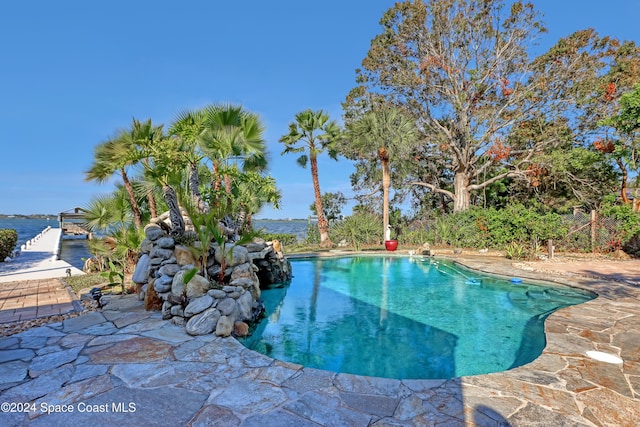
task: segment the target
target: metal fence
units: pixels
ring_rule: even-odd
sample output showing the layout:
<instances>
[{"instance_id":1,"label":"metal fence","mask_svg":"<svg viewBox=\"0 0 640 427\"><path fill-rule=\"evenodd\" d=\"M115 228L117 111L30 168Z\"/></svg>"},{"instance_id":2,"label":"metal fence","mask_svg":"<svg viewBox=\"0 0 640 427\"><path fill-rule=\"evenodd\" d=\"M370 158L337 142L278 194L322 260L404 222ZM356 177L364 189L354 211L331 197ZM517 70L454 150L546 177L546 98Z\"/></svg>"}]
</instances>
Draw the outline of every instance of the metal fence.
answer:
<instances>
[{"instance_id":1,"label":"metal fence","mask_svg":"<svg viewBox=\"0 0 640 427\"><path fill-rule=\"evenodd\" d=\"M621 223L613 218L602 217L593 210L590 214L578 211L572 215L567 215L563 216L563 222L569 231L564 239L554 242L555 249L559 251L574 252L607 252L617 248L619 245Z\"/></svg>"}]
</instances>

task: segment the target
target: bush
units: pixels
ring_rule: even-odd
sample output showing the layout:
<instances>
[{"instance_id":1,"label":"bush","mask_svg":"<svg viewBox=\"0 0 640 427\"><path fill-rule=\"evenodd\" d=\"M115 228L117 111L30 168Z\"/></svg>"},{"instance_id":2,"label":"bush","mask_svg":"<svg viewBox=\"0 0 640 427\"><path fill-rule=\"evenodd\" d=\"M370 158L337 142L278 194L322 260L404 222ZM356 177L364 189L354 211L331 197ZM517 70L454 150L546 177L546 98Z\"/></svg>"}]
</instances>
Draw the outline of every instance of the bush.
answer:
<instances>
[{"instance_id":1,"label":"bush","mask_svg":"<svg viewBox=\"0 0 640 427\"><path fill-rule=\"evenodd\" d=\"M0 262L3 262L6 258L12 254L14 250L18 240L18 235L16 229L0 229Z\"/></svg>"},{"instance_id":2,"label":"bush","mask_svg":"<svg viewBox=\"0 0 640 427\"><path fill-rule=\"evenodd\" d=\"M557 240L567 235L568 229L561 216L553 213L541 214L533 209L526 208L521 205L512 205L500 210L493 208L486 209L474 207L465 212L460 212L437 218L427 230L409 232L407 236L407 243L416 244L420 241L425 242L431 240L435 245L475 248L486 248L507 249L511 243L515 242L533 252L545 241L549 239Z\"/></svg>"},{"instance_id":3,"label":"bush","mask_svg":"<svg viewBox=\"0 0 640 427\"><path fill-rule=\"evenodd\" d=\"M297 243L297 238L296 234L280 233L265 233L260 236L266 241L278 240L284 245L292 245Z\"/></svg>"},{"instance_id":4,"label":"bush","mask_svg":"<svg viewBox=\"0 0 640 427\"><path fill-rule=\"evenodd\" d=\"M307 227L307 237L305 243L311 245L316 245L320 243L320 234L316 223L309 223Z\"/></svg>"},{"instance_id":5,"label":"bush","mask_svg":"<svg viewBox=\"0 0 640 427\"><path fill-rule=\"evenodd\" d=\"M505 250L505 257L508 259L515 259L513 260L522 259L528 259L528 251L526 247L522 245L515 242L509 244Z\"/></svg>"},{"instance_id":6,"label":"bush","mask_svg":"<svg viewBox=\"0 0 640 427\"><path fill-rule=\"evenodd\" d=\"M333 224L331 236L332 240L337 241L346 240L357 252L363 245L378 244L382 244L382 222L381 218L373 214L364 212L354 214L344 219Z\"/></svg>"}]
</instances>

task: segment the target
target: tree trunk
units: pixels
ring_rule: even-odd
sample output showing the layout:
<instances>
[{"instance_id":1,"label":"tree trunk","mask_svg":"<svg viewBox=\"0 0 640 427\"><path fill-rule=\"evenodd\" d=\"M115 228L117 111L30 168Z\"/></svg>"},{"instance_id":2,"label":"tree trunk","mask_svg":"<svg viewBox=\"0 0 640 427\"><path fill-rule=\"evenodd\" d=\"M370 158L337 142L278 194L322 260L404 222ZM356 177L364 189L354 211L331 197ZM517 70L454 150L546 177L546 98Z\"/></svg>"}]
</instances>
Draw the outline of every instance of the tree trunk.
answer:
<instances>
[{"instance_id":1,"label":"tree trunk","mask_svg":"<svg viewBox=\"0 0 640 427\"><path fill-rule=\"evenodd\" d=\"M199 190L200 181L197 169L197 163L193 163L190 165L189 178L189 186L192 200L196 208L199 213L205 214L209 212L209 207L203 199Z\"/></svg>"},{"instance_id":2,"label":"tree trunk","mask_svg":"<svg viewBox=\"0 0 640 427\"><path fill-rule=\"evenodd\" d=\"M383 241L389 240L391 239L389 221L389 200L390 178L390 169L388 151L382 146L378 151L378 156L381 161L382 168L383 184Z\"/></svg>"},{"instance_id":3,"label":"tree trunk","mask_svg":"<svg viewBox=\"0 0 640 427\"><path fill-rule=\"evenodd\" d=\"M616 162L622 173L621 182L621 197L622 201L626 204L630 203L630 201L627 194L627 187L628 173L626 167L622 161L616 158Z\"/></svg>"},{"instance_id":4,"label":"tree trunk","mask_svg":"<svg viewBox=\"0 0 640 427\"><path fill-rule=\"evenodd\" d=\"M165 183L163 186L163 195L166 202L169 208L169 215L172 227L171 232L172 235L180 235L184 234L185 229L185 225L179 207L176 194L174 189L169 185Z\"/></svg>"},{"instance_id":5,"label":"tree trunk","mask_svg":"<svg viewBox=\"0 0 640 427\"><path fill-rule=\"evenodd\" d=\"M226 208L228 214L232 211L232 183L231 179L229 175L225 173L224 175L224 179L226 196Z\"/></svg>"},{"instance_id":6,"label":"tree trunk","mask_svg":"<svg viewBox=\"0 0 640 427\"><path fill-rule=\"evenodd\" d=\"M153 191L149 191L148 195L147 196L149 205L150 213L150 214L152 218L156 218L157 216L157 209L155 196Z\"/></svg>"},{"instance_id":7,"label":"tree trunk","mask_svg":"<svg viewBox=\"0 0 640 427\"><path fill-rule=\"evenodd\" d=\"M310 160L312 179L314 189L316 209L318 217L318 227L320 235L320 248L329 248L333 246L329 236L329 225L324 215L322 208L321 193L319 183L317 161L317 157L313 154L310 155Z\"/></svg>"},{"instance_id":8,"label":"tree trunk","mask_svg":"<svg viewBox=\"0 0 640 427\"><path fill-rule=\"evenodd\" d=\"M142 225L141 217L141 213L134 193L132 185L128 178L124 168L122 168L121 173L124 185L129 197L130 202L134 218L134 223L137 229L140 229Z\"/></svg>"},{"instance_id":9,"label":"tree trunk","mask_svg":"<svg viewBox=\"0 0 640 427\"><path fill-rule=\"evenodd\" d=\"M469 180L465 172L456 172L454 178L454 192L455 196L454 201L454 212L460 212L468 210L470 207L470 193L468 188Z\"/></svg>"}]
</instances>

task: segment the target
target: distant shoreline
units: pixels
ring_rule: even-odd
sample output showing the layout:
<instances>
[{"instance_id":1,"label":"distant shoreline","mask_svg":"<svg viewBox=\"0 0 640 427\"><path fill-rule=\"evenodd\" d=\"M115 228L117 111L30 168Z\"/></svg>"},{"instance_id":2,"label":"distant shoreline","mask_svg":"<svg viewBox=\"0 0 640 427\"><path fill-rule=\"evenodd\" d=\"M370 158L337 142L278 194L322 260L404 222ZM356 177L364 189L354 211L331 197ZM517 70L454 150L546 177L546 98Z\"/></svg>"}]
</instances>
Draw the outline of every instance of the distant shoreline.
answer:
<instances>
[{"instance_id":1,"label":"distant shoreline","mask_svg":"<svg viewBox=\"0 0 640 427\"><path fill-rule=\"evenodd\" d=\"M0 219L45 219L58 218L58 214L0 214ZM261 218L253 220L260 221L308 221L308 218Z\"/></svg>"},{"instance_id":2,"label":"distant shoreline","mask_svg":"<svg viewBox=\"0 0 640 427\"><path fill-rule=\"evenodd\" d=\"M59 214L27 214L29 215L21 214L0 214L0 218L3 219L44 219L57 218Z\"/></svg>"}]
</instances>

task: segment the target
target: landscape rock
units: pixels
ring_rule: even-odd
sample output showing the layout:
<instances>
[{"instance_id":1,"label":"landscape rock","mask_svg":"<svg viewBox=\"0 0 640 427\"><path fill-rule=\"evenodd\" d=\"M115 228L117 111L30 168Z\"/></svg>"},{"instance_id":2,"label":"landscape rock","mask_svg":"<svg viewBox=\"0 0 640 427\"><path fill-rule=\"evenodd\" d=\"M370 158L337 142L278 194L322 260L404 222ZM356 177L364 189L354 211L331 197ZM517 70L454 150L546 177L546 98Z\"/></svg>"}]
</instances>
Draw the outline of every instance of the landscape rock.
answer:
<instances>
[{"instance_id":1,"label":"landscape rock","mask_svg":"<svg viewBox=\"0 0 640 427\"><path fill-rule=\"evenodd\" d=\"M154 285L156 292L161 293L167 292L171 290L172 286L173 278L169 276L161 276L155 280Z\"/></svg>"},{"instance_id":2,"label":"landscape rock","mask_svg":"<svg viewBox=\"0 0 640 427\"><path fill-rule=\"evenodd\" d=\"M211 286L211 283L206 279L198 274L196 274L185 286L185 291L187 299L191 299L199 297L207 293Z\"/></svg>"},{"instance_id":3,"label":"landscape rock","mask_svg":"<svg viewBox=\"0 0 640 427\"><path fill-rule=\"evenodd\" d=\"M155 223L145 228L145 255L142 255L134 273L138 286L139 297L145 299L145 308L149 310L162 310L162 319L171 319L173 324L186 326L190 335L200 335L215 332L220 336L229 336L232 332L239 336L245 334L243 325L237 326L241 329L234 332L234 324L238 320L246 325L262 316L265 307L259 300L261 293L260 287L264 278L268 279L264 286L290 278L288 263L274 248L278 242L265 242L260 238L247 245L226 244L225 251L215 242L211 243L205 266L210 280L197 273L185 285L184 276L194 268L201 270L200 261L195 258L190 248L176 243L168 234L168 228L164 225L169 215L163 214ZM222 289L211 289L214 285L211 280L220 280L224 284ZM224 277L220 278L223 252L225 257ZM223 322L218 329L218 322L222 316ZM197 247L201 242L195 241L192 246Z\"/></svg>"},{"instance_id":4,"label":"landscape rock","mask_svg":"<svg viewBox=\"0 0 640 427\"><path fill-rule=\"evenodd\" d=\"M221 317L220 312L215 308L210 308L190 318L186 325L186 332L192 336L209 334L215 330Z\"/></svg>"},{"instance_id":5,"label":"landscape rock","mask_svg":"<svg viewBox=\"0 0 640 427\"><path fill-rule=\"evenodd\" d=\"M248 251L246 247L240 246L233 246L231 250L227 249L225 252L225 258L227 266L232 267L242 264L246 263L248 260ZM215 251L215 258L218 263L222 263L222 250L219 246Z\"/></svg>"},{"instance_id":6,"label":"landscape rock","mask_svg":"<svg viewBox=\"0 0 640 427\"><path fill-rule=\"evenodd\" d=\"M180 272L180 267L176 264L164 264L166 265L162 265L162 266L158 271L159 274L164 275L170 276L172 277L176 275L179 270Z\"/></svg>"},{"instance_id":7,"label":"landscape rock","mask_svg":"<svg viewBox=\"0 0 640 427\"><path fill-rule=\"evenodd\" d=\"M243 321L250 321L252 318L252 305L254 300L250 292L246 291L240 296L237 301L237 305L240 313L239 319Z\"/></svg>"},{"instance_id":8,"label":"landscape rock","mask_svg":"<svg viewBox=\"0 0 640 427\"><path fill-rule=\"evenodd\" d=\"M147 254L153 249L154 243L150 239L146 238L141 242L140 249L140 251L143 253Z\"/></svg>"},{"instance_id":9,"label":"landscape rock","mask_svg":"<svg viewBox=\"0 0 640 427\"><path fill-rule=\"evenodd\" d=\"M146 238L152 241L156 241L162 237L166 236L166 234L163 229L159 226L154 224L150 224L146 226L144 230Z\"/></svg>"},{"instance_id":10,"label":"landscape rock","mask_svg":"<svg viewBox=\"0 0 640 427\"><path fill-rule=\"evenodd\" d=\"M194 315L198 314L204 311L212 306L214 302L214 298L207 294L192 300L186 307L185 306L183 317L190 317Z\"/></svg>"},{"instance_id":11,"label":"landscape rock","mask_svg":"<svg viewBox=\"0 0 640 427\"><path fill-rule=\"evenodd\" d=\"M174 249L176 259L176 263L181 266L188 265L188 264L195 265L197 263L190 249L183 245L176 245Z\"/></svg>"},{"instance_id":12,"label":"landscape rock","mask_svg":"<svg viewBox=\"0 0 640 427\"><path fill-rule=\"evenodd\" d=\"M150 258L147 254L143 254L138 260L136 267L132 276L132 281L137 284L142 284L147 282L149 277Z\"/></svg>"},{"instance_id":13,"label":"landscape rock","mask_svg":"<svg viewBox=\"0 0 640 427\"><path fill-rule=\"evenodd\" d=\"M156 241L156 245L164 249L174 249L175 245L175 242L173 238L169 237L162 237Z\"/></svg>"},{"instance_id":14,"label":"landscape rock","mask_svg":"<svg viewBox=\"0 0 640 427\"><path fill-rule=\"evenodd\" d=\"M226 316L221 316L218 321L216 326L215 333L217 336L226 337L230 336L233 331L234 327L234 323L232 319Z\"/></svg>"},{"instance_id":15,"label":"landscape rock","mask_svg":"<svg viewBox=\"0 0 640 427\"><path fill-rule=\"evenodd\" d=\"M174 295L179 296L184 294L185 290L184 277L184 273L185 275L186 271L182 270L176 273L172 280L171 293Z\"/></svg>"},{"instance_id":16,"label":"landscape rock","mask_svg":"<svg viewBox=\"0 0 640 427\"><path fill-rule=\"evenodd\" d=\"M227 316L232 315L237 309L237 307L236 300L232 298L225 298L218 303L216 307L221 313L222 315Z\"/></svg>"},{"instance_id":17,"label":"landscape rock","mask_svg":"<svg viewBox=\"0 0 640 427\"><path fill-rule=\"evenodd\" d=\"M249 333L249 325L244 322L235 322L234 325L234 330L233 332L235 336L240 337L244 337L248 335Z\"/></svg>"},{"instance_id":18,"label":"landscape rock","mask_svg":"<svg viewBox=\"0 0 640 427\"><path fill-rule=\"evenodd\" d=\"M214 298L219 299L221 299L226 298L227 294L223 290L217 289L212 289L208 291L208 294Z\"/></svg>"},{"instance_id":19,"label":"landscape rock","mask_svg":"<svg viewBox=\"0 0 640 427\"><path fill-rule=\"evenodd\" d=\"M157 246L154 246L154 247L151 251L149 256L152 258L158 258L164 260L168 259L173 256L173 251L170 249L164 249Z\"/></svg>"}]
</instances>

